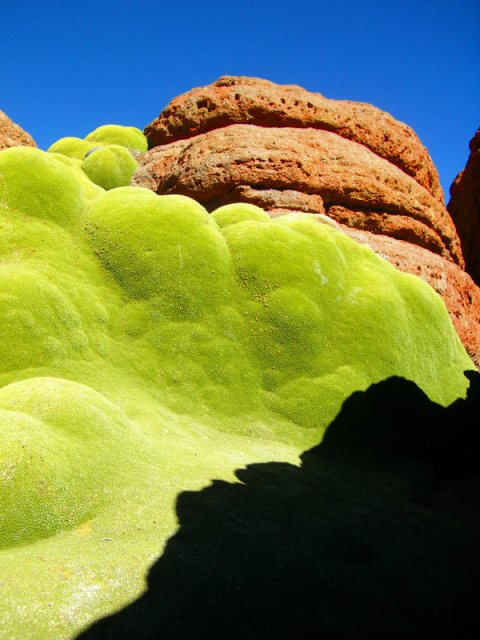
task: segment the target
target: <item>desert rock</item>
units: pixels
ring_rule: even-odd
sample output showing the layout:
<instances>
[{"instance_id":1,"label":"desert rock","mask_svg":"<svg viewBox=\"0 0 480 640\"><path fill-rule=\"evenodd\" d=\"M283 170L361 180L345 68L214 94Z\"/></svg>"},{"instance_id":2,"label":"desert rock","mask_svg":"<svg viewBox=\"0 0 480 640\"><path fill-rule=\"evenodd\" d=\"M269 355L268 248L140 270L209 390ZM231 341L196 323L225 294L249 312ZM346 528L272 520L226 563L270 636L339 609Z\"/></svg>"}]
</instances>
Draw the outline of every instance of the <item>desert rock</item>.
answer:
<instances>
[{"instance_id":1,"label":"desert rock","mask_svg":"<svg viewBox=\"0 0 480 640\"><path fill-rule=\"evenodd\" d=\"M455 179L450 188L451 199L447 207L453 219L460 237L466 268L476 283L480 285L480 127L470 143L470 155L465 167Z\"/></svg>"},{"instance_id":2,"label":"desert rock","mask_svg":"<svg viewBox=\"0 0 480 640\"><path fill-rule=\"evenodd\" d=\"M437 199L443 202L443 195L436 169L427 151L411 128L395 119L389 114L369 104L343 100L333 100L294 85L279 85L263 79L244 77L225 76L208 86L194 89L172 100L157 118L144 130L151 147L190 137L232 124L251 124L268 127L314 128L334 132L347 139L360 143L400 168L428 190Z\"/></svg>"},{"instance_id":3,"label":"desert rock","mask_svg":"<svg viewBox=\"0 0 480 640\"><path fill-rule=\"evenodd\" d=\"M2 111L0 111L0 150L15 146L36 146L33 138L18 125L14 122Z\"/></svg>"}]
</instances>

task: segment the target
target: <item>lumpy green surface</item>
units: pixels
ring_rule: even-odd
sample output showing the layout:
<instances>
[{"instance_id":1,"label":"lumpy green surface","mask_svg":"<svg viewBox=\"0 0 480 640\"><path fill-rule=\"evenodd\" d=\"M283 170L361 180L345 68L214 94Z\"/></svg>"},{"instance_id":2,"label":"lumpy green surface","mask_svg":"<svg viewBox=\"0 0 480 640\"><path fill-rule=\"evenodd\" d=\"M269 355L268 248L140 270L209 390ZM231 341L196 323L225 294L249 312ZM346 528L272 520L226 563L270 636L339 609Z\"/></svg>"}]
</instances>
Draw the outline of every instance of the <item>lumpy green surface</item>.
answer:
<instances>
[{"instance_id":1,"label":"lumpy green surface","mask_svg":"<svg viewBox=\"0 0 480 640\"><path fill-rule=\"evenodd\" d=\"M86 141L92 141L97 144L114 144L144 152L147 150L147 140L142 131L135 127L115 125L104 125L97 128L86 136Z\"/></svg>"},{"instance_id":2,"label":"lumpy green surface","mask_svg":"<svg viewBox=\"0 0 480 640\"><path fill-rule=\"evenodd\" d=\"M126 186L130 183L131 177L137 165L136 161L128 150L119 145L113 144L97 149L93 148L82 163L81 168L91 181L107 190L122 186Z\"/></svg>"},{"instance_id":3,"label":"lumpy green surface","mask_svg":"<svg viewBox=\"0 0 480 640\"><path fill-rule=\"evenodd\" d=\"M464 370L473 368L452 326L442 300L421 280L401 273L347 236L300 213L272 220L255 206L229 205L209 215L196 201L180 196L161 196L131 186L105 190L91 183L83 174L83 160L77 151L66 154L60 143L47 154L32 148L13 148L0 152L0 568L0 637L69 638L94 620L121 607L143 591L146 572L176 529L175 501L180 492L205 487L215 478L238 482L233 470L255 461L297 461L302 451L318 443L350 393L397 374L413 381L433 400L445 406L466 392ZM109 144L120 144L104 129L86 138Z\"/></svg>"},{"instance_id":4,"label":"lumpy green surface","mask_svg":"<svg viewBox=\"0 0 480 640\"><path fill-rule=\"evenodd\" d=\"M69 159L69 167L77 169L77 179L80 173L83 178L87 177L90 182L106 190L129 185L133 173L137 165L134 155L147 150L147 140L143 133L135 127L116 125L104 125L94 130L83 139L76 137L63 137L49 147L48 152L55 155L58 160L62 157ZM68 164L64 159L63 163Z\"/></svg>"}]
</instances>

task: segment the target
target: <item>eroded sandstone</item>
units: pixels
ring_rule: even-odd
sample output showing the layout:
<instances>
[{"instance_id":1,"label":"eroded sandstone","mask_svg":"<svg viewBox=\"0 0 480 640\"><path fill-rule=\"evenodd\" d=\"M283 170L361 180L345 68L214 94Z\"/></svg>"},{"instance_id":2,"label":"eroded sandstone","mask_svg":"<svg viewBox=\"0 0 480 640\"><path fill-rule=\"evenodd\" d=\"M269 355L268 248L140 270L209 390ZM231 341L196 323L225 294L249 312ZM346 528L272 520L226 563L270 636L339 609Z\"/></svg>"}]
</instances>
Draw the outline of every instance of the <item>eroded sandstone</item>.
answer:
<instances>
[{"instance_id":1,"label":"eroded sandstone","mask_svg":"<svg viewBox=\"0 0 480 640\"><path fill-rule=\"evenodd\" d=\"M194 89L172 100L157 118L145 130L151 147L187 138L232 124L251 124L267 127L293 127L321 129L334 132L345 138L362 144L381 157L395 164L428 190L437 199L443 202L443 194L436 169L426 149L412 129L389 114L369 104L350 101L329 99L318 93L313 93L295 85L278 85L267 80L238 76L225 76L210 85Z\"/></svg>"}]
</instances>

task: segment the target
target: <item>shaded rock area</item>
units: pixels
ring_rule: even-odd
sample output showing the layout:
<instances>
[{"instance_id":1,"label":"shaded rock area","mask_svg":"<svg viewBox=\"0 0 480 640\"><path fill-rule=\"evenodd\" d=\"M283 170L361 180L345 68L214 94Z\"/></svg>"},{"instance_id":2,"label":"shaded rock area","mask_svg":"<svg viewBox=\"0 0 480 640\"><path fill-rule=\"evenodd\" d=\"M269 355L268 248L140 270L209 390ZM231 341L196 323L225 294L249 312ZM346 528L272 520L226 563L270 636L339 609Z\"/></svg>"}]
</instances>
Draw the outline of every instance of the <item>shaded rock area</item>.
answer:
<instances>
[{"instance_id":1,"label":"shaded rock area","mask_svg":"<svg viewBox=\"0 0 480 640\"><path fill-rule=\"evenodd\" d=\"M32 137L13 121L2 111L0 111L0 150L15 146L31 146L36 147L36 144Z\"/></svg>"},{"instance_id":2,"label":"shaded rock area","mask_svg":"<svg viewBox=\"0 0 480 640\"><path fill-rule=\"evenodd\" d=\"M147 590L139 599L122 610L98 622L78 637L83 640L136 638L140 640L199 638L239 638L287 640L362 640L448 637L463 640L476 638L478 593L480 585L478 470L480 374L469 371L470 385L468 396L445 409L433 403L411 382L394 377L352 395L329 428L322 443L301 455L301 466L275 462L251 465L236 471L237 484L216 480L200 492L182 492L177 501L179 528L149 572Z\"/></svg>"},{"instance_id":3,"label":"shaded rock area","mask_svg":"<svg viewBox=\"0 0 480 640\"><path fill-rule=\"evenodd\" d=\"M211 211L222 205L234 202L247 202L260 206L273 216L299 211L316 215L320 221L332 220L351 236L370 247L401 270L422 277L443 297L453 322L470 356L480 366L480 290L466 273L462 247L466 247L469 264L477 264L480 223L478 211L478 187L467 187L450 207L460 231L461 241L451 217L445 207L436 169L427 151L411 128L371 105L327 98L293 85L281 85L255 78L225 76L208 86L194 89L174 99L145 130L151 150L141 156L132 183L160 194L179 193L195 198ZM470 185L475 183L475 170L466 169L456 182ZM475 141L472 154L468 167L478 160L478 145Z\"/></svg>"},{"instance_id":4,"label":"shaded rock area","mask_svg":"<svg viewBox=\"0 0 480 640\"><path fill-rule=\"evenodd\" d=\"M453 219L460 237L466 268L476 283L480 285L480 127L470 142L470 154L466 166L456 177L450 188L451 198L447 207L449 212Z\"/></svg>"}]
</instances>

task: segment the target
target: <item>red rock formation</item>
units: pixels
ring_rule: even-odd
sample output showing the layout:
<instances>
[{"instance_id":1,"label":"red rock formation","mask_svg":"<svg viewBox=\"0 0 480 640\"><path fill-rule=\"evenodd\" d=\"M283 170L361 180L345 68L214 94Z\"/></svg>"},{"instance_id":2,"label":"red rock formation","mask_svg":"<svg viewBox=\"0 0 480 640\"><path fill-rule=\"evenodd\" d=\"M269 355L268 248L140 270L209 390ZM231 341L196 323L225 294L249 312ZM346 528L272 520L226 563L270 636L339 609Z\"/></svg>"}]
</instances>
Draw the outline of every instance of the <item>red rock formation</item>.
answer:
<instances>
[{"instance_id":1,"label":"red rock formation","mask_svg":"<svg viewBox=\"0 0 480 640\"><path fill-rule=\"evenodd\" d=\"M338 100L332 100L294 85L280 85L258 78L224 76L210 85L192 90L172 100L157 119L144 129L151 147L190 137L233 124L254 124L258 126L275 127L315 128L337 133L342 137L362 144L377 155L390 161L411 176L442 203L443 195L436 169L427 151L411 128L395 119L389 114L369 104Z\"/></svg>"},{"instance_id":2,"label":"red rock formation","mask_svg":"<svg viewBox=\"0 0 480 640\"><path fill-rule=\"evenodd\" d=\"M411 129L391 116L369 105L328 99L295 86L281 86L259 79L224 77L207 87L195 89L173 100L145 131L151 150L142 155L132 183L160 193L179 193L198 199L209 211L229 202L249 202L260 206L274 216L294 210L307 212L338 226L358 241L366 244L401 270L422 277L443 297L457 331L473 360L480 365L480 290L465 272L459 237L449 214L445 208L436 170L426 150ZM477 214L477 229L480 234L480 218Z\"/></svg>"},{"instance_id":3,"label":"red rock formation","mask_svg":"<svg viewBox=\"0 0 480 640\"><path fill-rule=\"evenodd\" d=\"M18 125L11 120L4 112L0 111L0 150L14 146L36 146L33 138Z\"/></svg>"},{"instance_id":4,"label":"red rock formation","mask_svg":"<svg viewBox=\"0 0 480 640\"><path fill-rule=\"evenodd\" d=\"M470 143L470 155L464 170L459 173L450 187L451 198L447 207L455 223L461 242L466 268L476 283L480 285L480 127Z\"/></svg>"}]
</instances>

